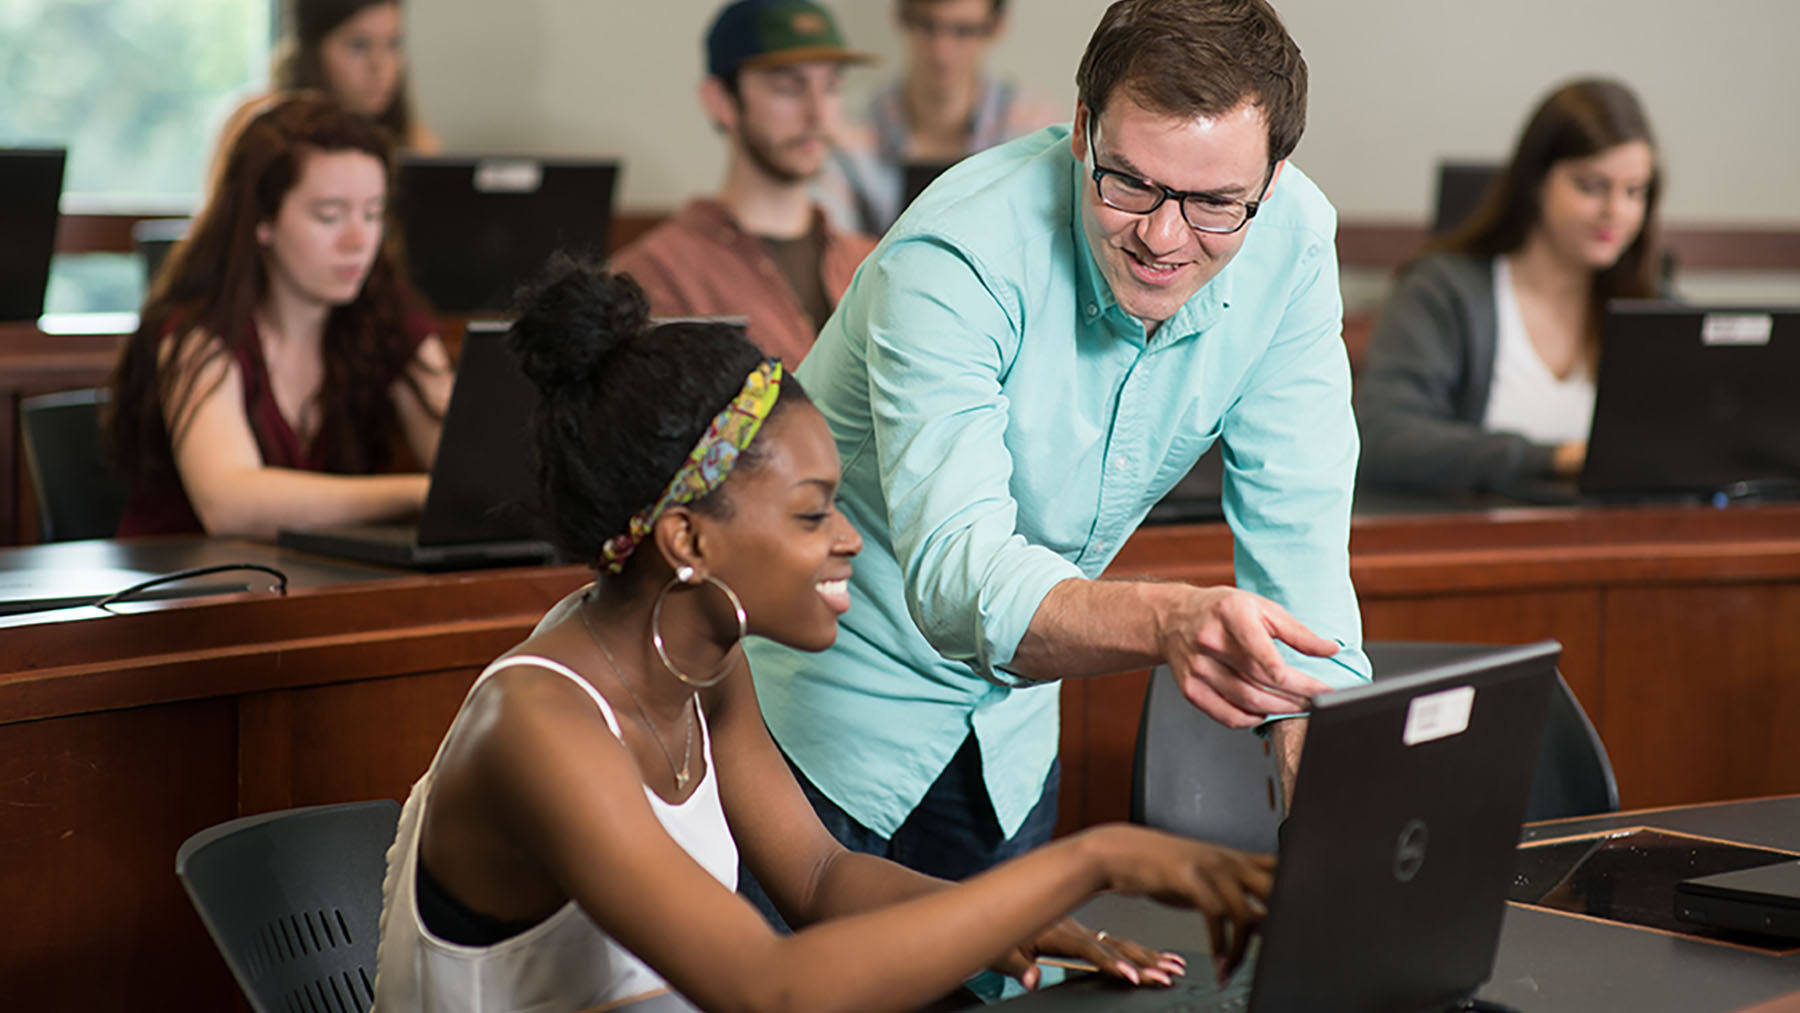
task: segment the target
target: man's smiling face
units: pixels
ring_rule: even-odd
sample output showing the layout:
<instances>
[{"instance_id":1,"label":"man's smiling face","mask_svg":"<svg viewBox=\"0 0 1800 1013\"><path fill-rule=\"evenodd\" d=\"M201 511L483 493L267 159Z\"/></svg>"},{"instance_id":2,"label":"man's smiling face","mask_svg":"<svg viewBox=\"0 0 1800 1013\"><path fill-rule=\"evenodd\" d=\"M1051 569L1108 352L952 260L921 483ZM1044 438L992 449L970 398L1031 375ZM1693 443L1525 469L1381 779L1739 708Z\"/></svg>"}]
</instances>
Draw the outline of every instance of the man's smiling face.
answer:
<instances>
[{"instance_id":1,"label":"man's smiling face","mask_svg":"<svg viewBox=\"0 0 1800 1013\"><path fill-rule=\"evenodd\" d=\"M1118 89L1093 120L1085 106L1078 106L1071 142L1074 155L1091 169L1095 164L1179 191L1201 193L1220 199L1255 202L1265 198L1274 181L1269 171L1267 127L1261 109L1247 101L1217 116L1178 117L1150 110L1136 102L1127 89ZM1091 180L1083 188L1082 211L1084 230L1091 251L1119 306L1153 332L1224 268L1240 248L1251 225L1227 235L1195 231L1183 217L1178 201L1166 200L1150 214L1132 214L1104 204ZM1092 151L1087 150L1091 127Z\"/></svg>"}]
</instances>

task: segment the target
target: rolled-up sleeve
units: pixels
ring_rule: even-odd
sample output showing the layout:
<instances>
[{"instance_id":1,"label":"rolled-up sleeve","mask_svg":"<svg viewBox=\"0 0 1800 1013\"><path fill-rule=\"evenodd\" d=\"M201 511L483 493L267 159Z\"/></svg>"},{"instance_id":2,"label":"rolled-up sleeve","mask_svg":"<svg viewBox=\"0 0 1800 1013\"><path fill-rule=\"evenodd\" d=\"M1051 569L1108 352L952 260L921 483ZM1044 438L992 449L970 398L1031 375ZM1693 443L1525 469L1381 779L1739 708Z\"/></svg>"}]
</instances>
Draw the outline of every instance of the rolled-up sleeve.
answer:
<instances>
[{"instance_id":1,"label":"rolled-up sleeve","mask_svg":"<svg viewBox=\"0 0 1800 1013\"><path fill-rule=\"evenodd\" d=\"M987 279L970 255L938 239L920 238L890 243L865 270L871 288L867 343L870 419L894 553L902 571L908 612L928 643L944 657L967 663L977 675L1006 686L1024 682L1004 672L1043 599L1057 582L1084 576L1075 565L1050 549L1029 543L1018 531L1018 506L1009 488L1014 468L1006 437L1011 412L1002 379L1021 342L1017 294Z\"/></svg>"},{"instance_id":2,"label":"rolled-up sleeve","mask_svg":"<svg viewBox=\"0 0 1800 1013\"><path fill-rule=\"evenodd\" d=\"M1361 617L1348 569L1349 525L1359 441L1350 401L1350 371L1341 335L1342 311L1334 247L1327 236L1308 247L1294 291L1267 351L1249 375L1223 421L1225 476L1223 504L1234 537L1237 586L1275 600L1317 634L1337 641L1346 648L1330 659L1306 658L1283 646L1288 661L1315 678L1338 687L1370 679L1370 666L1361 649Z\"/></svg>"}]
</instances>

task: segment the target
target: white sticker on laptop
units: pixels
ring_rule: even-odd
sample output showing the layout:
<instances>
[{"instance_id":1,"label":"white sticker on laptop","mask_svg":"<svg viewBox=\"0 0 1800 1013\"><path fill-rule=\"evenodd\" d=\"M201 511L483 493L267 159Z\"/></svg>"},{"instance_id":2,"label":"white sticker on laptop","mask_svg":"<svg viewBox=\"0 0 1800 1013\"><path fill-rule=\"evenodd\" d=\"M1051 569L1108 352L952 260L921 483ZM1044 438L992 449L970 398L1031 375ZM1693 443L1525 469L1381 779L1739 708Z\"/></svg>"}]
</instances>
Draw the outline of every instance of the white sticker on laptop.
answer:
<instances>
[{"instance_id":1,"label":"white sticker on laptop","mask_svg":"<svg viewBox=\"0 0 1800 1013\"><path fill-rule=\"evenodd\" d=\"M542 167L537 161L514 159L491 159L478 162L474 171L474 184L476 191L484 193L529 193L538 190L542 179Z\"/></svg>"},{"instance_id":2,"label":"white sticker on laptop","mask_svg":"<svg viewBox=\"0 0 1800 1013\"><path fill-rule=\"evenodd\" d=\"M1410 702L1403 734L1404 745L1411 746L1460 734L1467 729L1476 690L1471 686L1463 686L1417 697Z\"/></svg>"},{"instance_id":3,"label":"white sticker on laptop","mask_svg":"<svg viewBox=\"0 0 1800 1013\"><path fill-rule=\"evenodd\" d=\"M1771 314L1749 313L1707 313L1702 318L1702 343L1707 346L1761 346L1769 344L1772 332L1773 318Z\"/></svg>"}]
</instances>

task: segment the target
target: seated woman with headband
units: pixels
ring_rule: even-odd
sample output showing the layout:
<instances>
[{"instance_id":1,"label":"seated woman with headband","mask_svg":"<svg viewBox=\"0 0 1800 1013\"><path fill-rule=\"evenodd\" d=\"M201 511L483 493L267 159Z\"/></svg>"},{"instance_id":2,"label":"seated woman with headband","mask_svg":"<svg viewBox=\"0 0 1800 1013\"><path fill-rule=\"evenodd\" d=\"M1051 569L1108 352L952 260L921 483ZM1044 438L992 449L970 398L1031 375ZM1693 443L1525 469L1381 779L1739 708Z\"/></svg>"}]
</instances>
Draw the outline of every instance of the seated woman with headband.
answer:
<instances>
[{"instance_id":1,"label":"seated woman with headband","mask_svg":"<svg viewBox=\"0 0 1800 1013\"><path fill-rule=\"evenodd\" d=\"M919 1007L987 966L1036 984L1036 954L1076 956L1130 981L1166 984L1183 969L1178 958L1084 929L1062 916L1099 889L1147 895L1204 912L1224 969L1238 961L1270 887L1273 860L1130 826L1106 826L1071 836L958 885L931 879L883 859L845 851L822 827L766 732L739 641L749 634L816 651L833 643L860 537L833 504L840 466L826 422L792 377L726 325L701 321L650 325L642 291L630 280L561 260L523 307L509 340L541 394L535 425L542 517L564 553L594 562L598 576L478 679L403 811L388 862L375 994L377 1010L577 1010L670 986L704 1009L902 1010ZM741 858L797 932L780 936L735 889Z\"/></svg>"}]
</instances>

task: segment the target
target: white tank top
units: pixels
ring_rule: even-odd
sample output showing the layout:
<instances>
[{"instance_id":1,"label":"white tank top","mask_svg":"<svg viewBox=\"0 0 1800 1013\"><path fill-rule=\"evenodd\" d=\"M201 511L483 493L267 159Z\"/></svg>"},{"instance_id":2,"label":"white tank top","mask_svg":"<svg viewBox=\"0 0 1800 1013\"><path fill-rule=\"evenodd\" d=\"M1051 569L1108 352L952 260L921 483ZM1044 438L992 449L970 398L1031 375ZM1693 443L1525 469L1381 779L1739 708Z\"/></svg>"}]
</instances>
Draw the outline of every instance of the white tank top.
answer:
<instances>
[{"instance_id":1,"label":"white tank top","mask_svg":"<svg viewBox=\"0 0 1800 1013\"><path fill-rule=\"evenodd\" d=\"M1494 368L1483 426L1489 431L1518 433L1535 442L1549 444L1587 440L1595 402L1595 383L1584 360L1565 378L1556 378L1531 343L1506 256L1496 256L1493 265L1497 331Z\"/></svg>"},{"instance_id":2,"label":"white tank top","mask_svg":"<svg viewBox=\"0 0 1800 1013\"><path fill-rule=\"evenodd\" d=\"M541 923L518 935L486 947L459 945L431 935L419 916L416 893L419 840L438 760L444 750L441 743L437 757L414 787L401 813L384 880L374 1007L375 1011L426 1011L430 1013L565 1013L666 988L666 983L654 971L596 926L572 899ZM737 886L738 853L722 810L704 713L700 717L706 774L691 796L680 805L669 804L645 787L651 807L670 837L729 890ZM478 678L469 696L493 673L509 666L531 665L565 676L584 689L597 705L615 736L621 729L609 704L589 683L567 667L543 657L522 655L496 660ZM444 741L453 734L470 699L466 698Z\"/></svg>"}]
</instances>

